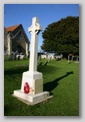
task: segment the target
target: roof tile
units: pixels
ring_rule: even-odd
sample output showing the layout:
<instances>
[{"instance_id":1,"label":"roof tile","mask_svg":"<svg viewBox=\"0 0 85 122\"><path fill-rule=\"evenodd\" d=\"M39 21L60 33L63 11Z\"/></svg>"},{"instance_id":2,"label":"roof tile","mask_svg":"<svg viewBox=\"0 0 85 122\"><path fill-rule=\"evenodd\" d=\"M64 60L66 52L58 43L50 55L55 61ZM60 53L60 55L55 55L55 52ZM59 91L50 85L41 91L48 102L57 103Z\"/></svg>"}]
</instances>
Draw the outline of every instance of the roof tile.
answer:
<instances>
[{"instance_id":1,"label":"roof tile","mask_svg":"<svg viewBox=\"0 0 85 122\"><path fill-rule=\"evenodd\" d=\"M21 24L17 24L19 25L11 26L6 28L7 32L12 31L13 31Z\"/></svg>"}]
</instances>

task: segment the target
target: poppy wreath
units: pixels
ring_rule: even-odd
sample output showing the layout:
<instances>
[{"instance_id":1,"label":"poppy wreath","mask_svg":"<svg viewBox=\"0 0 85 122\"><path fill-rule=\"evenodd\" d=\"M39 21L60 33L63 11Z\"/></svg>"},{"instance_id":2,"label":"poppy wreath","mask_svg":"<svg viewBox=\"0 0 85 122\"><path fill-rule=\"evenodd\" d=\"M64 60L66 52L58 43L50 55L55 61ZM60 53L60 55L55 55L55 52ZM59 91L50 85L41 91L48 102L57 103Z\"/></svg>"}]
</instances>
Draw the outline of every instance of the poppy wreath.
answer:
<instances>
[{"instance_id":1,"label":"poppy wreath","mask_svg":"<svg viewBox=\"0 0 85 122\"><path fill-rule=\"evenodd\" d=\"M30 87L28 83L26 82L24 86L24 93L28 94L30 91Z\"/></svg>"}]
</instances>

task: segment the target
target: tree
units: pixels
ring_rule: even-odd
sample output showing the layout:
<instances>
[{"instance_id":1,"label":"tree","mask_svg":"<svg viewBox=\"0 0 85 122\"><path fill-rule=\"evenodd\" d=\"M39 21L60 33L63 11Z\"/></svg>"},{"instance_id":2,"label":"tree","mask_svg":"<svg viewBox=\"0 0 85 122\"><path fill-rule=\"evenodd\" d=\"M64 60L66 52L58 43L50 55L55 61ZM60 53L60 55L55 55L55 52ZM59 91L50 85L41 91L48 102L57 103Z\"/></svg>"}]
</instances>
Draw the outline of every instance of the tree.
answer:
<instances>
[{"instance_id":1,"label":"tree","mask_svg":"<svg viewBox=\"0 0 85 122\"><path fill-rule=\"evenodd\" d=\"M69 54L70 53L75 54L79 54L79 17L75 17L69 16L66 18L64 18L57 22L55 22L51 24L49 24L42 34L43 40L44 38L43 43L41 47L42 50L49 52L51 51L56 52Z\"/></svg>"}]
</instances>

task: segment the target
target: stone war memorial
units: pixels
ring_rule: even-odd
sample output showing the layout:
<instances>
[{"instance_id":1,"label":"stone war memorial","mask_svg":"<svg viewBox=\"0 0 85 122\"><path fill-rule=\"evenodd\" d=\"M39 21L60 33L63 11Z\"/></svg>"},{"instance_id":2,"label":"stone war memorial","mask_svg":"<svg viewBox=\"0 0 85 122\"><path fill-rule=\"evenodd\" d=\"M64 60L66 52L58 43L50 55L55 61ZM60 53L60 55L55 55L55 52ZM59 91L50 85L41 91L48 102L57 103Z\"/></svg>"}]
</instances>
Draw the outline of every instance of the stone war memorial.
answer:
<instances>
[{"instance_id":1,"label":"stone war memorial","mask_svg":"<svg viewBox=\"0 0 85 122\"><path fill-rule=\"evenodd\" d=\"M43 91L43 74L37 71L37 58L38 42L38 36L39 32L43 29L42 28L39 23L39 21L37 17L33 17L32 19L32 23L31 27L28 28L28 32L32 33L31 34L31 40L30 55L29 70L30 71L23 72L22 77L21 89L19 90L14 90L13 96L17 98L27 104L34 105L48 99L52 97L53 96L50 96L48 91Z\"/></svg>"}]
</instances>

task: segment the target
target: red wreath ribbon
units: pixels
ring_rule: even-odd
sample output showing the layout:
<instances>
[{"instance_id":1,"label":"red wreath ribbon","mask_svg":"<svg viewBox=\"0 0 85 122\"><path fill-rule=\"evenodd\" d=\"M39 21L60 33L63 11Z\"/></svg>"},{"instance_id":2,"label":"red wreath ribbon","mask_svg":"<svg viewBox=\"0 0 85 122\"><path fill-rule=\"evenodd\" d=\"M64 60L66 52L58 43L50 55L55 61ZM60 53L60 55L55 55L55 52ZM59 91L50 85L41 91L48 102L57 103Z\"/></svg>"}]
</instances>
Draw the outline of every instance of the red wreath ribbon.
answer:
<instances>
[{"instance_id":1,"label":"red wreath ribbon","mask_svg":"<svg viewBox=\"0 0 85 122\"><path fill-rule=\"evenodd\" d=\"M28 94L30 91L30 87L28 83L26 82L24 86L24 93Z\"/></svg>"}]
</instances>

